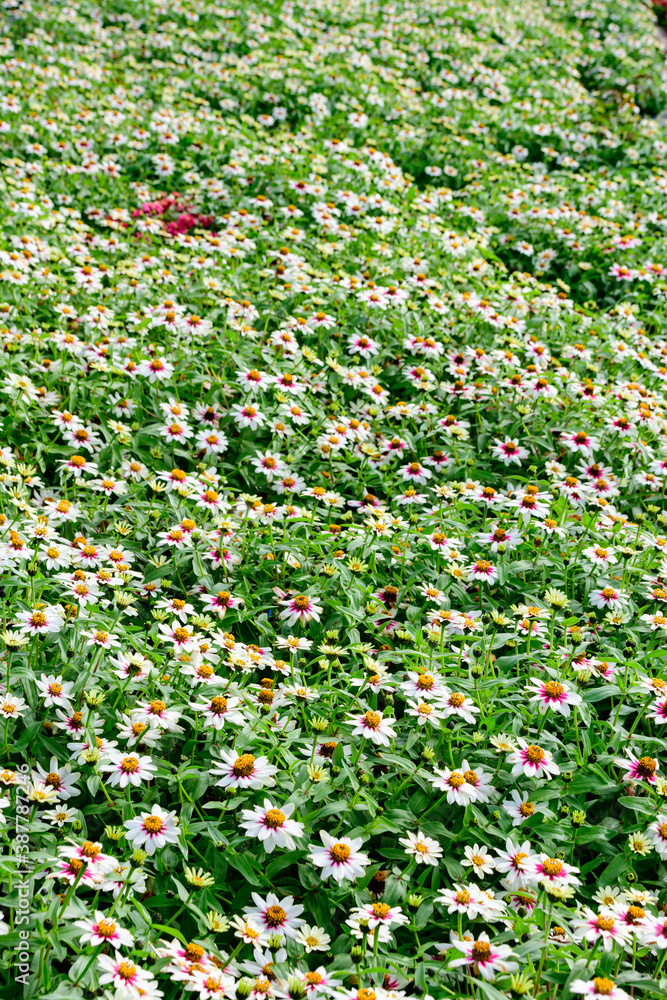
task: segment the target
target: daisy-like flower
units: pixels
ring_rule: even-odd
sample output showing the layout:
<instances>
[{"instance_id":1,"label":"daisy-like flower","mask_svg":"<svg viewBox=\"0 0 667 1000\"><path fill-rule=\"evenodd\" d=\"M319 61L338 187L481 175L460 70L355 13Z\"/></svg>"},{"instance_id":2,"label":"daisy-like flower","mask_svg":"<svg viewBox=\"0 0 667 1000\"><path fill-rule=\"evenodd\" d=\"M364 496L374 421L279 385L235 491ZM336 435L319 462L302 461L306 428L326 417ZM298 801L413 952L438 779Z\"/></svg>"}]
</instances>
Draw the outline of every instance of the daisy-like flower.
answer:
<instances>
[{"instance_id":1,"label":"daisy-like flower","mask_svg":"<svg viewBox=\"0 0 667 1000\"><path fill-rule=\"evenodd\" d=\"M182 625L176 619L169 625L161 622L158 627L162 635L162 640L173 644L174 648L177 652L189 652L197 648L197 640L190 629Z\"/></svg>"},{"instance_id":2,"label":"daisy-like flower","mask_svg":"<svg viewBox=\"0 0 667 1000\"><path fill-rule=\"evenodd\" d=\"M276 647L279 649L285 649L293 652L297 652L301 650L307 651L312 648L313 642L303 637L297 637L291 635L287 636L277 636L276 641Z\"/></svg>"},{"instance_id":3,"label":"daisy-like flower","mask_svg":"<svg viewBox=\"0 0 667 1000\"><path fill-rule=\"evenodd\" d=\"M218 971L213 968L203 970L195 968L192 973L192 977L188 987L198 993L200 1000L221 1000L235 996L235 981L233 977Z\"/></svg>"},{"instance_id":4,"label":"daisy-like flower","mask_svg":"<svg viewBox=\"0 0 667 1000\"><path fill-rule=\"evenodd\" d=\"M557 858L552 858L545 854L541 854L537 857L532 857L527 865L528 880L537 883L555 884L561 886L579 885L580 881L575 875L580 870Z\"/></svg>"},{"instance_id":5,"label":"daisy-like flower","mask_svg":"<svg viewBox=\"0 0 667 1000\"><path fill-rule=\"evenodd\" d=\"M556 775L560 773L558 766L554 763L551 752L535 744L527 744L524 739L519 738L519 748L507 756L507 762L513 764L512 775L518 775L523 773L526 777L533 777L550 779L552 775Z\"/></svg>"},{"instance_id":6,"label":"daisy-like flower","mask_svg":"<svg viewBox=\"0 0 667 1000\"><path fill-rule=\"evenodd\" d=\"M640 616L641 620L648 625L651 631L663 631L667 630L667 616L658 612L651 614L644 614Z\"/></svg>"},{"instance_id":7,"label":"daisy-like flower","mask_svg":"<svg viewBox=\"0 0 667 1000\"><path fill-rule=\"evenodd\" d=\"M509 437L505 437L504 442L497 438L491 448L492 455L502 461L504 465L508 466L511 464L519 465L528 458L529 454L528 450Z\"/></svg>"},{"instance_id":8,"label":"daisy-like flower","mask_svg":"<svg viewBox=\"0 0 667 1000\"><path fill-rule=\"evenodd\" d=\"M231 925L234 929L235 936L240 938L244 944L251 944L256 948L265 946L268 942L270 936L269 932L256 921L250 919L246 920L236 914L232 919Z\"/></svg>"},{"instance_id":9,"label":"daisy-like flower","mask_svg":"<svg viewBox=\"0 0 667 1000\"><path fill-rule=\"evenodd\" d=\"M150 702L137 701L132 711L132 718L146 723L153 729L163 729L174 733L182 732L182 728L177 724L181 714L176 710L168 708L167 704L160 699L154 699Z\"/></svg>"},{"instance_id":10,"label":"daisy-like flower","mask_svg":"<svg viewBox=\"0 0 667 1000\"><path fill-rule=\"evenodd\" d=\"M437 728L442 720L443 716L441 709L428 702L409 702L405 714L416 718L419 726L424 726L427 722Z\"/></svg>"},{"instance_id":11,"label":"daisy-like flower","mask_svg":"<svg viewBox=\"0 0 667 1000\"><path fill-rule=\"evenodd\" d=\"M67 823L72 823L77 816L77 811L66 806L58 806L50 810L47 810L42 814L44 818L48 819L51 825L60 829Z\"/></svg>"},{"instance_id":12,"label":"daisy-like flower","mask_svg":"<svg viewBox=\"0 0 667 1000\"><path fill-rule=\"evenodd\" d=\"M0 715L6 719L19 718L23 716L27 702L21 697L13 695L8 692L4 696L0 694Z\"/></svg>"},{"instance_id":13,"label":"daisy-like flower","mask_svg":"<svg viewBox=\"0 0 667 1000\"><path fill-rule=\"evenodd\" d=\"M523 823L541 810L525 796L515 789L511 791L511 799L505 800L502 804L504 809L512 818L512 825L517 826Z\"/></svg>"},{"instance_id":14,"label":"daisy-like flower","mask_svg":"<svg viewBox=\"0 0 667 1000\"><path fill-rule=\"evenodd\" d=\"M331 877L340 884L345 879L353 881L363 876L365 867L370 863L369 857L359 850L363 842L363 838L354 838L342 837L337 839L322 830L320 836L323 847L313 845L309 846L310 858L314 865L322 869L321 878L325 880Z\"/></svg>"},{"instance_id":15,"label":"daisy-like flower","mask_svg":"<svg viewBox=\"0 0 667 1000\"><path fill-rule=\"evenodd\" d=\"M617 588L610 586L605 587L591 591L589 595L589 602L593 607L613 611L620 610L627 601L627 597Z\"/></svg>"},{"instance_id":16,"label":"daisy-like flower","mask_svg":"<svg viewBox=\"0 0 667 1000\"><path fill-rule=\"evenodd\" d=\"M408 481L422 485L426 484L433 474L431 470L427 468L420 463L415 461L407 464L399 470L401 477L404 481Z\"/></svg>"},{"instance_id":17,"label":"daisy-like flower","mask_svg":"<svg viewBox=\"0 0 667 1000\"><path fill-rule=\"evenodd\" d=\"M464 759L460 769L463 775L465 781L474 791L474 797L473 801L484 803L489 801L494 790L491 783L491 776L489 775L480 768L475 769L470 766L468 761Z\"/></svg>"},{"instance_id":18,"label":"daisy-like flower","mask_svg":"<svg viewBox=\"0 0 667 1000\"><path fill-rule=\"evenodd\" d=\"M447 688L443 688L441 699L438 706L446 718L452 716L457 716L469 723L475 723L475 715L479 713L480 709L471 699L460 692L452 692Z\"/></svg>"},{"instance_id":19,"label":"daisy-like flower","mask_svg":"<svg viewBox=\"0 0 667 1000\"><path fill-rule=\"evenodd\" d=\"M158 744L162 736L162 731L127 715L123 715L121 720L118 725L118 736L123 740L127 741L128 747L132 747L140 743L152 748ZM115 741L112 745L116 745ZM85 746L87 750L87 744Z\"/></svg>"},{"instance_id":20,"label":"daisy-like flower","mask_svg":"<svg viewBox=\"0 0 667 1000\"><path fill-rule=\"evenodd\" d=\"M465 885L457 884L451 889L444 890L440 895L436 897L436 902L440 902L447 907L448 913L459 913L467 916L471 920L481 917L486 920L496 920L504 916L505 908L502 900L497 900L492 892L488 891L469 883Z\"/></svg>"},{"instance_id":21,"label":"daisy-like flower","mask_svg":"<svg viewBox=\"0 0 667 1000\"><path fill-rule=\"evenodd\" d=\"M514 737L503 733L492 736L490 741L495 748L497 753L508 753L517 749L517 745Z\"/></svg>"},{"instance_id":22,"label":"daisy-like flower","mask_svg":"<svg viewBox=\"0 0 667 1000\"><path fill-rule=\"evenodd\" d=\"M118 785L121 789L130 784L136 787L140 786L143 781L150 781L156 768L150 757L131 754L127 755L111 748L106 754L108 761L100 765L100 769L109 774L107 783L112 786Z\"/></svg>"},{"instance_id":23,"label":"daisy-like flower","mask_svg":"<svg viewBox=\"0 0 667 1000\"><path fill-rule=\"evenodd\" d=\"M570 715L571 706L579 705L583 702L581 696L559 681L551 680L546 681L531 677L530 683L533 687L528 689L531 694L530 703L537 703L540 713L544 714L548 709L552 709L566 717Z\"/></svg>"},{"instance_id":24,"label":"daisy-like flower","mask_svg":"<svg viewBox=\"0 0 667 1000\"><path fill-rule=\"evenodd\" d=\"M266 419L264 415L256 406L250 403L244 404L235 404L230 408L230 412L235 423L242 429L248 428L254 430L264 425Z\"/></svg>"},{"instance_id":25,"label":"daisy-like flower","mask_svg":"<svg viewBox=\"0 0 667 1000\"><path fill-rule=\"evenodd\" d=\"M506 881L509 888L514 889L521 889L528 885L533 857L531 843L528 840L517 846L512 839L508 838L506 842L505 851L498 850L495 865L496 870L506 875Z\"/></svg>"},{"instance_id":26,"label":"daisy-like flower","mask_svg":"<svg viewBox=\"0 0 667 1000\"><path fill-rule=\"evenodd\" d=\"M383 902L379 901L369 903L354 909L351 914L351 918L360 918L368 921L369 930L374 930L376 926L381 925L389 927L395 924L400 925L408 923L408 918L398 906L392 906Z\"/></svg>"},{"instance_id":27,"label":"daisy-like flower","mask_svg":"<svg viewBox=\"0 0 667 1000\"><path fill-rule=\"evenodd\" d=\"M659 856L664 859L667 858L667 816L659 812L654 821L649 827L646 832L647 835Z\"/></svg>"},{"instance_id":28,"label":"daisy-like flower","mask_svg":"<svg viewBox=\"0 0 667 1000\"><path fill-rule=\"evenodd\" d=\"M320 621L320 615L323 609L314 599L307 595L301 594L297 594L291 597L287 597L279 602L283 606L284 610L280 613L279 618L285 621L288 626L293 625L298 619L304 626L311 618L316 621Z\"/></svg>"},{"instance_id":29,"label":"daisy-like flower","mask_svg":"<svg viewBox=\"0 0 667 1000\"><path fill-rule=\"evenodd\" d=\"M498 579L498 569L490 561L483 559L477 559L469 568L469 573L475 579L492 584Z\"/></svg>"},{"instance_id":30,"label":"daisy-like flower","mask_svg":"<svg viewBox=\"0 0 667 1000\"><path fill-rule=\"evenodd\" d=\"M570 983L569 988L572 993L592 996L609 998L609 1000L630 1000L630 995L612 980L602 976L597 976L590 980L576 979Z\"/></svg>"},{"instance_id":31,"label":"daisy-like flower","mask_svg":"<svg viewBox=\"0 0 667 1000\"><path fill-rule=\"evenodd\" d=\"M255 458L251 459L251 463L255 471L263 473L270 483L274 477L279 477L285 475L287 471L286 465L280 455L274 454L267 450L266 452L262 452L258 451Z\"/></svg>"},{"instance_id":32,"label":"daisy-like flower","mask_svg":"<svg viewBox=\"0 0 667 1000\"><path fill-rule=\"evenodd\" d=\"M644 935L643 941L645 945L662 950L667 949L667 919L661 915L661 916L650 921Z\"/></svg>"},{"instance_id":33,"label":"daisy-like flower","mask_svg":"<svg viewBox=\"0 0 667 1000\"><path fill-rule=\"evenodd\" d=\"M301 839L305 827L302 823L289 819L295 808L295 803L288 803L280 809L273 806L269 800L265 798L263 806L256 806L251 810L242 810L242 820L239 825L245 829L247 836L258 838L267 853L272 853L275 847L286 848L292 851L295 847L294 838Z\"/></svg>"},{"instance_id":34,"label":"daisy-like flower","mask_svg":"<svg viewBox=\"0 0 667 1000\"><path fill-rule=\"evenodd\" d=\"M140 848L150 855L170 843L176 843L178 839L178 817L176 812L166 810L158 804L154 804L150 812L141 812L138 817L125 821L124 825L127 829L126 839L134 846Z\"/></svg>"},{"instance_id":35,"label":"daisy-like flower","mask_svg":"<svg viewBox=\"0 0 667 1000\"><path fill-rule=\"evenodd\" d=\"M306 991L306 995L311 998L315 998L319 995L329 995L335 992L336 981L332 979L331 975L324 966L320 966L315 970L304 973L303 976L302 984Z\"/></svg>"},{"instance_id":36,"label":"daisy-like flower","mask_svg":"<svg viewBox=\"0 0 667 1000\"><path fill-rule=\"evenodd\" d=\"M453 946L462 952L462 957L456 959L450 963L451 969L465 965L470 966L475 974L480 976L487 981L494 981L496 973L505 973L510 972L518 968L518 963L511 960L514 954L509 946L492 944L487 934L482 932L476 940L454 939Z\"/></svg>"},{"instance_id":37,"label":"daisy-like flower","mask_svg":"<svg viewBox=\"0 0 667 1000\"><path fill-rule=\"evenodd\" d=\"M249 788L256 789L275 785L273 775L277 773L277 768L270 764L267 757L261 756L256 758L251 754L246 752L240 755L234 751L221 749L222 762L213 765L210 771L211 775L216 776L221 775L220 780L216 782L217 786L226 787L231 786L241 790Z\"/></svg>"},{"instance_id":38,"label":"daisy-like flower","mask_svg":"<svg viewBox=\"0 0 667 1000\"><path fill-rule=\"evenodd\" d=\"M659 768L659 763L657 759L647 755L637 758L629 749L627 752L628 759L615 759L614 764L618 767L627 772L626 780L643 781L651 785L655 785L656 781L656 773Z\"/></svg>"},{"instance_id":39,"label":"daisy-like flower","mask_svg":"<svg viewBox=\"0 0 667 1000\"><path fill-rule=\"evenodd\" d=\"M597 567L603 567L610 566L616 563L617 559L614 548L598 545L588 547L582 551L582 557L590 562Z\"/></svg>"},{"instance_id":40,"label":"daisy-like flower","mask_svg":"<svg viewBox=\"0 0 667 1000\"><path fill-rule=\"evenodd\" d=\"M417 864L423 864L433 866L437 866L441 857L443 856L443 850L437 841L431 838L424 836L422 832L418 831L416 835L412 833L408 832L406 838L399 838L399 843L405 847L405 854L414 858Z\"/></svg>"},{"instance_id":41,"label":"daisy-like flower","mask_svg":"<svg viewBox=\"0 0 667 1000\"><path fill-rule=\"evenodd\" d=\"M437 896L435 901L447 907L447 913L459 913L473 920L479 915L483 907L480 890L475 885L456 885L443 891Z\"/></svg>"},{"instance_id":42,"label":"daisy-like flower","mask_svg":"<svg viewBox=\"0 0 667 1000\"><path fill-rule=\"evenodd\" d=\"M106 883L106 875L101 871L95 871L93 867L72 852L72 856L58 859L58 867L45 876L49 879L62 879L72 886L78 878L80 884L99 888Z\"/></svg>"},{"instance_id":43,"label":"daisy-like flower","mask_svg":"<svg viewBox=\"0 0 667 1000\"><path fill-rule=\"evenodd\" d=\"M643 900L636 900L629 899L626 901L620 902L613 908L613 912L629 937L642 938L644 934L650 926L651 918L644 908L646 904L642 905Z\"/></svg>"},{"instance_id":44,"label":"daisy-like flower","mask_svg":"<svg viewBox=\"0 0 667 1000\"><path fill-rule=\"evenodd\" d=\"M240 699L236 697L227 697L220 695L216 695L209 701L201 704L193 703L190 707L200 713L204 714L206 726L211 726L217 730L221 730L226 722L235 725L242 725L244 717L237 707L240 703Z\"/></svg>"},{"instance_id":45,"label":"daisy-like flower","mask_svg":"<svg viewBox=\"0 0 667 1000\"><path fill-rule=\"evenodd\" d=\"M99 982L102 987L110 983L122 996L137 997L151 993L153 974L141 968L129 959L123 959L102 954L98 956L97 961L98 966L101 971L99 975Z\"/></svg>"},{"instance_id":46,"label":"daisy-like flower","mask_svg":"<svg viewBox=\"0 0 667 1000\"><path fill-rule=\"evenodd\" d=\"M371 740L377 745L389 745L391 739L395 738L396 732L380 711L367 710L362 716L353 716L344 723L353 727L351 736L361 735Z\"/></svg>"},{"instance_id":47,"label":"daisy-like flower","mask_svg":"<svg viewBox=\"0 0 667 1000\"><path fill-rule=\"evenodd\" d=\"M589 907L584 906L580 915L572 921L574 937L576 941L585 940L592 944L599 940L605 950L610 952L616 943L624 944L628 937L625 927L620 923L612 910L604 907L597 913Z\"/></svg>"},{"instance_id":48,"label":"daisy-like flower","mask_svg":"<svg viewBox=\"0 0 667 1000\"><path fill-rule=\"evenodd\" d=\"M416 671L407 671L407 680L401 683L400 687L407 695L420 700L425 700L442 697L444 691L446 690L440 676L434 673L427 671L418 672Z\"/></svg>"},{"instance_id":49,"label":"daisy-like flower","mask_svg":"<svg viewBox=\"0 0 667 1000\"><path fill-rule=\"evenodd\" d=\"M138 375L144 377L151 383L161 382L171 378L174 371L174 366L169 362L157 357L150 359L145 359L139 362L136 371Z\"/></svg>"},{"instance_id":50,"label":"daisy-like flower","mask_svg":"<svg viewBox=\"0 0 667 1000\"><path fill-rule=\"evenodd\" d=\"M525 521L535 518L542 520L548 516L550 504L552 499L550 493L542 493L535 487L529 486L524 490L518 491L513 498L507 501L508 506L515 508L520 518Z\"/></svg>"},{"instance_id":51,"label":"daisy-like flower","mask_svg":"<svg viewBox=\"0 0 667 1000\"><path fill-rule=\"evenodd\" d=\"M225 589L221 589L213 594L202 594L201 597L202 604L211 612L215 614L220 618L224 617L227 610L232 610L236 608L243 607L243 600L234 596L231 592Z\"/></svg>"},{"instance_id":52,"label":"daisy-like flower","mask_svg":"<svg viewBox=\"0 0 667 1000\"><path fill-rule=\"evenodd\" d=\"M305 922L300 915L305 907L294 903L294 899L291 895L280 900L274 893L269 893L264 900L258 894L253 892L252 898L255 905L244 907L244 913L248 921L253 923L270 934L281 934L289 938L294 938L298 930Z\"/></svg>"},{"instance_id":53,"label":"daisy-like flower","mask_svg":"<svg viewBox=\"0 0 667 1000\"><path fill-rule=\"evenodd\" d=\"M131 932L122 928L113 918L108 918L100 911L96 911L94 919L89 918L83 920L75 921L75 925L85 932L78 938L81 944L92 944L98 947L109 943L116 951L122 947L133 947L134 937Z\"/></svg>"},{"instance_id":54,"label":"daisy-like flower","mask_svg":"<svg viewBox=\"0 0 667 1000\"><path fill-rule=\"evenodd\" d=\"M323 929L316 925L312 926L305 924L295 933L294 938L295 942L303 947L307 954L318 951L327 951L331 942L331 937Z\"/></svg>"},{"instance_id":55,"label":"daisy-like flower","mask_svg":"<svg viewBox=\"0 0 667 1000\"><path fill-rule=\"evenodd\" d=\"M79 790L75 783L80 776L80 772L72 772L70 764L59 765L58 759L53 755L50 760L50 769L48 773L38 762L36 766L36 779L44 788L52 790L60 800L66 800L79 794Z\"/></svg>"},{"instance_id":56,"label":"daisy-like flower","mask_svg":"<svg viewBox=\"0 0 667 1000\"><path fill-rule=\"evenodd\" d=\"M627 844L630 851L634 854L644 857L651 853L653 849L653 845L649 836L641 831L637 831L629 834Z\"/></svg>"},{"instance_id":57,"label":"daisy-like flower","mask_svg":"<svg viewBox=\"0 0 667 1000\"><path fill-rule=\"evenodd\" d=\"M121 645L116 636L101 629L82 630L81 636L86 639L85 645L103 649L120 648Z\"/></svg>"},{"instance_id":58,"label":"daisy-like flower","mask_svg":"<svg viewBox=\"0 0 667 1000\"><path fill-rule=\"evenodd\" d=\"M436 789L446 793L448 803L464 806L476 799L476 794L474 786L467 782L461 770L451 770L447 767L442 769L435 767L433 775L426 775Z\"/></svg>"},{"instance_id":59,"label":"daisy-like flower","mask_svg":"<svg viewBox=\"0 0 667 1000\"><path fill-rule=\"evenodd\" d=\"M569 451L574 452L586 457L591 456L595 450L599 449L599 439L590 436L584 431L577 431L575 432L566 432L561 434L560 441Z\"/></svg>"},{"instance_id":60,"label":"daisy-like flower","mask_svg":"<svg viewBox=\"0 0 667 1000\"><path fill-rule=\"evenodd\" d=\"M474 844L473 847L467 846L464 847L464 857L460 863L465 867L470 867L473 874L475 874L481 880L485 875L492 874L496 867L494 858L490 855L487 847Z\"/></svg>"},{"instance_id":61,"label":"daisy-like flower","mask_svg":"<svg viewBox=\"0 0 667 1000\"><path fill-rule=\"evenodd\" d=\"M59 632L64 626L64 613L60 607L45 606L31 611L20 611L15 614L18 621L17 631L24 634L37 635Z\"/></svg>"}]
</instances>

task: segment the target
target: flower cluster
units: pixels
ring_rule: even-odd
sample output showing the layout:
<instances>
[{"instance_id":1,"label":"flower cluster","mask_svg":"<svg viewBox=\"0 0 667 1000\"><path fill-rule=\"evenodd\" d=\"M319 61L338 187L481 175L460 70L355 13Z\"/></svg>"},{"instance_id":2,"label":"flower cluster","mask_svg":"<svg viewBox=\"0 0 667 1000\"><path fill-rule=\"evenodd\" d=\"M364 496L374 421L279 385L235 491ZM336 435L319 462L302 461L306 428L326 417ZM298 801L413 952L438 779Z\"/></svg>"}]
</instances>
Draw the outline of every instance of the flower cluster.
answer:
<instances>
[{"instance_id":1,"label":"flower cluster","mask_svg":"<svg viewBox=\"0 0 667 1000\"><path fill-rule=\"evenodd\" d=\"M0 75L0 572L4 614L0 639L0 819L8 884L0 918L7 989L30 936L29 995L126 1000L190 997L271 1000L453 998L667 995L667 777L665 769L667 702L667 137L660 113L667 104L663 58L648 5L624 0L506 0L481 6L468 0L244 4L4 0ZM28 881L31 910L26 928L17 882Z\"/></svg>"}]
</instances>

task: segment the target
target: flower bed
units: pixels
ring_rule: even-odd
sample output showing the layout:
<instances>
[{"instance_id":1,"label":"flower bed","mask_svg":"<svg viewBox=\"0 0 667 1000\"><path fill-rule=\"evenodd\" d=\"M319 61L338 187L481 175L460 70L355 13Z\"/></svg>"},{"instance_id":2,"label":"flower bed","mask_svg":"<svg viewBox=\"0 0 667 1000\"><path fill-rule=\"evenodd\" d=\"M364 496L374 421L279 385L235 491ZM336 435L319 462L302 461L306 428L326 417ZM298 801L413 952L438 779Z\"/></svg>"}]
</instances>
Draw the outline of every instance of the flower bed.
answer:
<instances>
[{"instance_id":1,"label":"flower bed","mask_svg":"<svg viewBox=\"0 0 667 1000\"><path fill-rule=\"evenodd\" d=\"M649 6L622 0L541 2L255 5L9 2L2 30L0 236L0 420L1 713L4 718L0 813L4 820L3 995L63 998L344 998L463 997L667 996L667 779L665 772L667 581L667 144L663 58Z\"/></svg>"}]
</instances>

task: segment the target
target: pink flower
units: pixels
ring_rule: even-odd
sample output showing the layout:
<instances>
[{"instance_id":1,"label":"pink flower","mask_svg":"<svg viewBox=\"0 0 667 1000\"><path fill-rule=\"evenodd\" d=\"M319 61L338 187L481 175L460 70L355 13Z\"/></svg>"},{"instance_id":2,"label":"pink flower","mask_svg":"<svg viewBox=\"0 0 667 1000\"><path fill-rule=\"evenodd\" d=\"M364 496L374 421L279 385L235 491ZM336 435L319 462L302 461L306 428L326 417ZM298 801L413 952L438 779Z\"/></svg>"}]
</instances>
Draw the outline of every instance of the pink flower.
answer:
<instances>
[{"instance_id":1,"label":"pink flower","mask_svg":"<svg viewBox=\"0 0 667 1000\"><path fill-rule=\"evenodd\" d=\"M511 464L519 465L528 457L529 453L525 447L521 446L509 437L505 437L505 440L496 439L494 444L491 448L491 453L502 461L507 467Z\"/></svg>"},{"instance_id":2,"label":"pink flower","mask_svg":"<svg viewBox=\"0 0 667 1000\"><path fill-rule=\"evenodd\" d=\"M627 780L644 781L653 786L656 782L656 773L659 769L659 761L647 755L637 758L631 751L627 751L628 759L615 759L614 764L627 772Z\"/></svg>"},{"instance_id":3,"label":"pink flower","mask_svg":"<svg viewBox=\"0 0 667 1000\"><path fill-rule=\"evenodd\" d=\"M492 584L498 577L498 570L489 560L479 559L470 566L470 575L474 578Z\"/></svg>"},{"instance_id":4,"label":"pink flower","mask_svg":"<svg viewBox=\"0 0 667 1000\"><path fill-rule=\"evenodd\" d=\"M614 587L610 586L592 591L589 596L589 603L596 608L607 609L614 611L620 609L625 602L626 598L621 591Z\"/></svg>"},{"instance_id":5,"label":"pink flower","mask_svg":"<svg viewBox=\"0 0 667 1000\"><path fill-rule=\"evenodd\" d=\"M149 756L126 755L119 751L110 748L107 752L108 762L100 765L100 769L109 773L108 784L113 786L118 785L121 789L130 784L137 787L145 780L150 781L156 768Z\"/></svg>"},{"instance_id":6,"label":"pink flower","mask_svg":"<svg viewBox=\"0 0 667 1000\"><path fill-rule=\"evenodd\" d=\"M585 981L581 979L577 979L570 983L569 989L573 993L589 995L598 997L603 996L611 1000L630 1000L628 993L616 985L612 980L598 976L591 980Z\"/></svg>"},{"instance_id":7,"label":"pink flower","mask_svg":"<svg viewBox=\"0 0 667 1000\"><path fill-rule=\"evenodd\" d=\"M558 766L553 761L553 756L550 752L535 744L528 745L524 739L519 738L519 748L507 756L507 762L514 765L512 775L523 774L528 777L543 777L550 780L551 776L560 773Z\"/></svg>"},{"instance_id":8,"label":"pink flower","mask_svg":"<svg viewBox=\"0 0 667 1000\"><path fill-rule=\"evenodd\" d=\"M322 830L320 834L323 847L313 846L309 847L311 862L322 869L321 876L323 880L333 877L339 884L345 879L353 881L363 876L365 867L371 862L368 856L359 850L363 842L362 838L354 838L342 837L337 839Z\"/></svg>"},{"instance_id":9,"label":"pink flower","mask_svg":"<svg viewBox=\"0 0 667 1000\"><path fill-rule=\"evenodd\" d=\"M247 836L258 838L267 853L272 853L275 847L286 848L291 851L295 849L294 838L300 839L303 835L304 827L302 823L289 819L295 808L295 803L288 803L284 805L280 809L273 806L269 799L265 799L262 806L256 806L251 810L243 810L240 826L245 829Z\"/></svg>"},{"instance_id":10,"label":"pink flower","mask_svg":"<svg viewBox=\"0 0 667 1000\"><path fill-rule=\"evenodd\" d=\"M431 478L433 474L430 470L426 468L420 463L415 461L408 464L401 468L400 473L403 480L421 484L425 484Z\"/></svg>"},{"instance_id":11,"label":"pink flower","mask_svg":"<svg viewBox=\"0 0 667 1000\"><path fill-rule=\"evenodd\" d=\"M548 709L552 709L566 717L570 715L570 705L580 705L582 701L581 696L560 682L553 680L544 681L537 678L531 678L530 682L534 690L528 689L531 693L530 702L537 702L540 713L544 714Z\"/></svg>"},{"instance_id":12,"label":"pink flower","mask_svg":"<svg viewBox=\"0 0 667 1000\"><path fill-rule=\"evenodd\" d=\"M108 918L100 911L96 911L94 920L89 918L83 920L75 921L75 925L84 931L79 940L81 944L103 945L110 944L117 950L122 947L132 947L135 938L130 932L122 928L115 920Z\"/></svg>"},{"instance_id":13,"label":"pink flower","mask_svg":"<svg viewBox=\"0 0 667 1000\"><path fill-rule=\"evenodd\" d=\"M351 716L345 723L353 726L352 735L363 735L377 745L389 745L390 740L396 736L396 732L391 726L389 721L384 718L381 712L370 710L360 716Z\"/></svg>"},{"instance_id":14,"label":"pink flower","mask_svg":"<svg viewBox=\"0 0 667 1000\"><path fill-rule=\"evenodd\" d=\"M453 945L464 954L449 964L451 968L466 965L473 967L474 974L478 974L488 981L494 981L496 972L505 973L515 970L519 966L516 962L508 960L514 955L508 945L492 945L487 934L482 932L477 940L454 940Z\"/></svg>"},{"instance_id":15,"label":"pink flower","mask_svg":"<svg viewBox=\"0 0 667 1000\"><path fill-rule=\"evenodd\" d=\"M545 854L540 854L539 857L532 858L527 868L530 880L538 883L543 882L560 886L577 885L581 882L576 876L580 869L566 863L558 858L552 858Z\"/></svg>"},{"instance_id":16,"label":"pink flower","mask_svg":"<svg viewBox=\"0 0 667 1000\"><path fill-rule=\"evenodd\" d=\"M280 619L284 620L288 626L292 625L298 620L304 625L312 618L316 621L320 620L320 614L323 609L309 596L302 594L298 594L291 597L287 597L279 602L285 609L279 615Z\"/></svg>"},{"instance_id":17,"label":"pink flower","mask_svg":"<svg viewBox=\"0 0 667 1000\"><path fill-rule=\"evenodd\" d=\"M154 978L151 973L138 967L129 959L114 958L107 955L99 955L97 959L98 965L102 972L99 978L100 985L112 984L123 996L140 996L142 992L150 991L150 981Z\"/></svg>"}]
</instances>

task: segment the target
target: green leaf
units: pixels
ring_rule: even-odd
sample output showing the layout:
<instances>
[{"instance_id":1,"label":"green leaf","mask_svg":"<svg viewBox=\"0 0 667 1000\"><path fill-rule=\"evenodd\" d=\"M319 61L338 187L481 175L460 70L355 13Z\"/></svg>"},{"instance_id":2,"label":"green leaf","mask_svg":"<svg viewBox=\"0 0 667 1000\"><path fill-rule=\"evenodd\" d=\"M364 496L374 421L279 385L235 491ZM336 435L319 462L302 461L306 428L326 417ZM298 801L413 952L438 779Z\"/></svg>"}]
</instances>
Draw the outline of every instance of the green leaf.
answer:
<instances>
[{"instance_id":1,"label":"green leaf","mask_svg":"<svg viewBox=\"0 0 667 1000\"><path fill-rule=\"evenodd\" d=\"M262 884L246 855L242 854L234 854L228 853L227 860L230 866L241 873L251 885L260 885Z\"/></svg>"},{"instance_id":2,"label":"green leaf","mask_svg":"<svg viewBox=\"0 0 667 1000\"><path fill-rule=\"evenodd\" d=\"M507 1000L506 994L503 993L491 984L480 978L476 979L476 987L480 992L481 996L490 1000Z\"/></svg>"},{"instance_id":3,"label":"green leaf","mask_svg":"<svg viewBox=\"0 0 667 1000\"><path fill-rule=\"evenodd\" d=\"M641 797L629 796L622 796L617 800L618 804L624 807L643 814L652 816L656 814L656 808L654 803L650 799Z\"/></svg>"}]
</instances>

